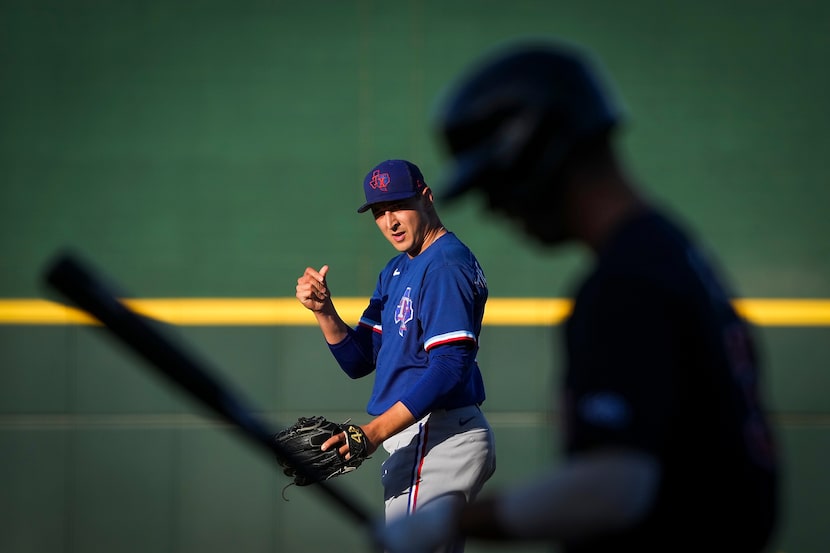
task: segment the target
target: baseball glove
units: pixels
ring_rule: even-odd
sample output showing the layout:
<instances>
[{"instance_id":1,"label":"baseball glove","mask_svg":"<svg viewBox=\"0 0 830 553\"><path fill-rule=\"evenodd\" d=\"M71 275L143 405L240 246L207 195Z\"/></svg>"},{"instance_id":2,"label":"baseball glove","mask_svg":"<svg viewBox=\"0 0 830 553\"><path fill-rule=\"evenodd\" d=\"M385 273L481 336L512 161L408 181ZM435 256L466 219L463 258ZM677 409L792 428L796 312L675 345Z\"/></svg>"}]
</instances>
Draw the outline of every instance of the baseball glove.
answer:
<instances>
[{"instance_id":1,"label":"baseball glove","mask_svg":"<svg viewBox=\"0 0 830 553\"><path fill-rule=\"evenodd\" d=\"M357 469L367 457L367 439L361 428L356 425L334 423L321 416L300 417L296 423L276 434L274 439L288 458L277 458L285 474L294 480L295 485L304 486L341 475ZM350 450L349 460L343 458L336 447L323 452L320 448L323 443L334 435L345 432ZM302 468L299 472L294 463L301 464Z\"/></svg>"}]
</instances>

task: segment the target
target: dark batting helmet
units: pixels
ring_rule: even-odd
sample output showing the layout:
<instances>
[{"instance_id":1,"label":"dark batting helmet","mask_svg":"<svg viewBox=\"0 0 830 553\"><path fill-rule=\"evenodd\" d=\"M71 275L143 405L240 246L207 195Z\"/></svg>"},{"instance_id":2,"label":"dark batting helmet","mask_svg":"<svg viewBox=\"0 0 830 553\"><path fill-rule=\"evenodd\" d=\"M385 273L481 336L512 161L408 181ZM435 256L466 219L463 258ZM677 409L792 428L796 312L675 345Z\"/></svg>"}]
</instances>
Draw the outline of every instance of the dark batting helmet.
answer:
<instances>
[{"instance_id":1,"label":"dark batting helmet","mask_svg":"<svg viewBox=\"0 0 830 553\"><path fill-rule=\"evenodd\" d=\"M538 186L555 187L555 178L569 154L580 145L613 129L620 122L620 112L584 54L571 47L543 42L514 44L484 59L450 89L439 106L437 125L440 134L453 158L453 165L444 184L443 198L454 198L473 188L483 190L492 206L504 208L531 200Z\"/></svg>"}]
</instances>

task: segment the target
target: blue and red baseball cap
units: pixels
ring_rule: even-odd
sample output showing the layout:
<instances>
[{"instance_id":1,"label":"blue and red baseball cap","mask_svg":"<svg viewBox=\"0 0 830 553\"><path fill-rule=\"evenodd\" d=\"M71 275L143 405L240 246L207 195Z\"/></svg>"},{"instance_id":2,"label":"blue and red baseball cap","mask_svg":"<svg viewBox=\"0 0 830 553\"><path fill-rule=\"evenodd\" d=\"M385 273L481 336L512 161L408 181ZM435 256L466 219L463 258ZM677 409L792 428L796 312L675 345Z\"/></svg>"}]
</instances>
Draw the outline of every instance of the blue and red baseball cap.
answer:
<instances>
[{"instance_id":1,"label":"blue and red baseball cap","mask_svg":"<svg viewBox=\"0 0 830 553\"><path fill-rule=\"evenodd\" d=\"M405 160L386 160L375 166L366 176L364 180L364 189L366 202L358 208L357 212L362 213L370 209L371 205L376 203L408 199L419 195L426 186L425 180L419 168L414 164Z\"/></svg>"}]
</instances>

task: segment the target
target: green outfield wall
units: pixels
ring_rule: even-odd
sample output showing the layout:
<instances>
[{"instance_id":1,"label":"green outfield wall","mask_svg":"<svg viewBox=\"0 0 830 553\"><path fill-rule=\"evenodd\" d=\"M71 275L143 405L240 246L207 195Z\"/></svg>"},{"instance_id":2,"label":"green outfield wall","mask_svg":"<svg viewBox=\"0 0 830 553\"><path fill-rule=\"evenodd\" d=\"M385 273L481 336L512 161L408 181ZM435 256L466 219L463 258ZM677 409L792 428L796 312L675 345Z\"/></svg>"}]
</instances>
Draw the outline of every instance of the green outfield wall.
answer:
<instances>
[{"instance_id":1,"label":"green outfield wall","mask_svg":"<svg viewBox=\"0 0 830 553\"><path fill-rule=\"evenodd\" d=\"M275 429L309 413L360 421L372 382L343 377L301 305L287 302L304 267L326 265L335 298L365 299L392 251L368 216L357 215L363 174L384 158L407 158L420 165L428 182L439 188L444 158L434 133L433 109L444 88L480 54L515 38L543 36L583 44L601 58L628 112L622 140L631 170L650 194L684 220L719 261L736 294L748 299L765 362L764 386L784 456L783 520L770 553L824 553L829 550L830 459L830 191L825 174L830 148L826 125L830 118L830 4L814 1L480 1L439 0L379 1L40 1L0 1L0 551L12 553L156 552L161 553L368 551L367 537L314 489L290 487L271 459L161 380L98 326L58 314L40 275L56 252L72 249L104 270L130 299L174 303L163 328L211 363ZM573 246L546 252L473 203L439 206L443 221L475 251L487 274L493 305L505 308L484 327L479 358L489 392L485 408L496 430L499 466L490 490L527 478L558 461L561 310L590 259ZM335 485L381 514L380 454ZM230 309L185 318L183 299ZM471 543L469 552L548 551L548 546L486 547ZM536 304L551 311L550 324L532 313ZM275 315L243 311L259 301ZM797 305L781 319L778 305Z\"/></svg>"}]
</instances>

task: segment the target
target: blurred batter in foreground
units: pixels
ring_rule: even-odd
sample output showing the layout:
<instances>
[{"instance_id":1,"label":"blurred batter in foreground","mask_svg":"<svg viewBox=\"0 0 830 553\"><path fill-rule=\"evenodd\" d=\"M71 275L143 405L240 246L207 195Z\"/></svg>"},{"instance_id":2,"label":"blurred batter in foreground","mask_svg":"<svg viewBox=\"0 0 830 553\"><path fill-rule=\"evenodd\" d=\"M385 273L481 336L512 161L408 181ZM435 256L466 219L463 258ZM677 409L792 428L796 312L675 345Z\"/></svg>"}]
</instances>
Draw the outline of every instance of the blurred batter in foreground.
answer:
<instances>
[{"instance_id":1,"label":"blurred batter in foreground","mask_svg":"<svg viewBox=\"0 0 830 553\"><path fill-rule=\"evenodd\" d=\"M441 131L454 162L447 195L478 194L489 210L503 215L544 245L555 246L569 240L590 249L596 263L575 291L573 312L563 329L566 372L559 404L563 406L566 459L557 467L469 505L459 514L434 510L394 522L378 533L381 544L394 553L432 551L435 545L459 535L492 540L548 540L571 552L761 552L768 543L776 520L776 453L759 392L758 361L749 328L730 305L731 294L685 228L641 193L616 153L614 138L621 119L617 106L586 54L565 44L531 43L503 50L471 70L449 94L440 113Z\"/></svg>"}]
</instances>

